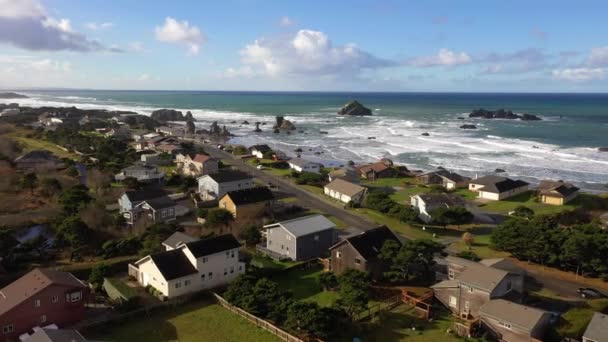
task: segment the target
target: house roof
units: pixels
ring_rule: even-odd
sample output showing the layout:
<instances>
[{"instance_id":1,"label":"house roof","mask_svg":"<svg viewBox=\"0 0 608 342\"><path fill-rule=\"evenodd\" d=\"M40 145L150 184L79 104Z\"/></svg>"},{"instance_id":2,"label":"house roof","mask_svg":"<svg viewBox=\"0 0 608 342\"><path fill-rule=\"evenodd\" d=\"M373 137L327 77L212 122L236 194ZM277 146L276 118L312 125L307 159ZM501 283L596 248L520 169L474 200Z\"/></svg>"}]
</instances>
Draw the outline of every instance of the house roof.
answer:
<instances>
[{"instance_id":1,"label":"house roof","mask_svg":"<svg viewBox=\"0 0 608 342\"><path fill-rule=\"evenodd\" d=\"M163 276L167 280L171 280L197 273L196 269L181 249L175 249L169 251L153 254L149 256Z\"/></svg>"},{"instance_id":2,"label":"house roof","mask_svg":"<svg viewBox=\"0 0 608 342\"><path fill-rule=\"evenodd\" d=\"M436 172L435 173L440 177L456 183L464 182L469 180L469 178L450 171L443 169L445 170L440 170Z\"/></svg>"},{"instance_id":3,"label":"house roof","mask_svg":"<svg viewBox=\"0 0 608 342\"><path fill-rule=\"evenodd\" d=\"M289 160L288 163L301 167L303 167L309 164L313 164L322 165L319 163L312 162L301 158L293 158Z\"/></svg>"},{"instance_id":4,"label":"house roof","mask_svg":"<svg viewBox=\"0 0 608 342\"><path fill-rule=\"evenodd\" d=\"M375 163L361 166L359 169L361 173L367 173L372 171L376 173L379 173L387 170L391 167L381 162L377 162Z\"/></svg>"},{"instance_id":5,"label":"house roof","mask_svg":"<svg viewBox=\"0 0 608 342\"><path fill-rule=\"evenodd\" d=\"M608 315L596 312L593 316L584 333L583 336L588 339L599 342L604 342L608 341Z\"/></svg>"},{"instance_id":6,"label":"house roof","mask_svg":"<svg viewBox=\"0 0 608 342\"><path fill-rule=\"evenodd\" d=\"M486 176L472 180L471 183L474 184L482 185L484 186L480 189L485 192L501 193L519 188L530 184L526 182L519 180L513 180L505 177L490 175Z\"/></svg>"},{"instance_id":7,"label":"house roof","mask_svg":"<svg viewBox=\"0 0 608 342\"><path fill-rule=\"evenodd\" d=\"M179 245L183 243L187 243L196 241L199 240L195 238L182 232L176 231L176 232L172 234L172 235L162 242L162 244L167 245L175 249Z\"/></svg>"},{"instance_id":8,"label":"house roof","mask_svg":"<svg viewBox=\"0 0 608 342\"><path fill-rule=\"evenodd\" d=\"M453 279L447 279L449 280L444 280L431 286L431 288L457 288L459 285L458 281Z\"/></svg>"},{"instance_id":9,"label":"house roof","mask_svg":"<svg viewBox=\"0 0 608 342\"><path fill-rule=\"evenodd\" d=\"M197 258L213 254L232 249L239 248L241 245L237 240L232 234L226 234L217 236L191 242L184 244L190 250L193 255Z\"/></svg>"},{"instance_id":10,"label":"house roof","mask_svg":"<svg viewBox=\"0 0 608 342\"><path fill-rule=\"evenodd\" d=\"M167 194L162 188L156 187L149 187L138 190L129 190L124 193L128 198L132 202L137 202L167 196Z\"/></svg>"},{"instance_id":11,"label":"house roof","mask_svg":"<svg viewBox=\"0 0 608 342\"><path fill-rule=\"evenodd\" d=\"M325 186L327 188L334 191L347 196L352 197L366 190L366 188L356 184L351 183L342 179L334 179L334 180Z\"/></svg>"},{"instance_id":12,"label":"house roof","mask_svg":"<svg viewBox=\"0 0 608 342\"><path fill-rule=\"evenodd\" d=\"M205 162L210 160L213 159L213 158L207 155L199 154L197 154L191 159L195 162L201 163L205 163Z\"/></svg>"},{"instance_id":13,"label":"house roof","mask_svg":"<svg viewBox=\"0 0 608 342\"><path fill-rule=\"evenodd\" d=\"M430 205L445 205L449 207L456 206L461 206L465 204L465 201L459 196L450 194L438 193L422 193L417 195L425 204Z\"/></svg>"},{"instance_id":14,"label":"house roof","mask_svg":"<svg viewBox=\"0 0 608 342\"><path fill-rule=\"evenodd\" d=\"M250 151L254 151L252 150L258 151L263 153L265 152L272 151L272 150L268 145L264 144L257 144L259 145L254 145L249 148Z\"/></svg>"},{"instance_id":15,"label":"house roof","mask_svg":"<svg viewBox=\"0 0 608 342\"><path fill-rule=\"evenodd\" d=\"M329 172L329 176L332 178L347 178L358 179L359 177L355 170L351 168L339 168L341 169L336 169Z\"/></svg>"},{"instance_id":16,"label":"house roof","mask_svg":"<svg viewBox=\"0 0 608 342\"><path fill-rule=\"evenodd\" d=\"M478 262L484 265L490 267L503 270L511 273L522 274L526 271L508 259L502 258L490 258L488 259L484 259Z\"/></svg>"},{"instance_id":17,"label":"house roof","mask_svg":"<svg viewBox=\"0 0 608 342\"><path fill-rule=\"evenodd\" d=\"M233 170L222 170L220 172L199 177L199 179L206 177L208 177L218 183L223 183L237 181L242 180L253 179L249 174L239 171Z\"/></svg>"},{"instance_id":18,"label":"house roof","mask_svg":"<svg viewBox=\"0 0 608 342\"><path fill-rule=\"evenodd\" d=\"M489 301L480 308L480 316L485 316L509 323L527 331L532 331L547 312L539 309L519 304L502 299L495 299Z\"/></svg>"},{"instance_id":19,"label":"house roof","mask_svg":"<svg viewBox=\"0 0 608 342\"><path fill-rule=\"evenodd\" d=\"M29 342L88 342L78 331L69 329L39 329L26 340Z\"/></svg>"},{"instance_id":20,"label":"house roof","mask_svg":"<svg viewBox=\"0 0 608 342\"><path fill-rule=\"evenodd\" d=\"M158 210L166 208L174 207L175 205L175 201L168 196L157 197L159 198L148 199L143 202L146 203L154 210Z\"/></svg>"},{"instance_id":21,"label":"house roof","mask_svg":"<svg viewBox=\"0 0 608 342\"><path fill-rule=\"evenodd\" d=\"M231 191L227 192L224 196L228 196L232 201L236 205L243 205L247 204L260 202L265 201L269 201L274 199L274 195L270 189L266 187L254 187L254 188Z\"/></svg>"},{"instance_id":22,"label":"house roof","mask_svg":"<svg viewBox=\"0 0 608 342\"><path fill-rule=\"evenodd\" d=\"M27 300L37 293L52 285L57 285L75 288L86 288L84 284L70 273L38 268L31 271L15 281L0 290L0 316Z\"/></svg>"},{"instance_id":23,"label":"house roof","mask_svg":"<svg viewBox=\"0 0 608 342\"><path fill-rule=\"evenodd\" d=\"M483 290L491 293L497 285L508 275L507 271L485 266L477 263L475 266L469 265L462 273L458 275L457 280L461 283Z\"/></svg>"},{"instance_id":24,"label":"house roof","mask_svg":"<svg viewBox=\"0 0 608 342\"><path fill-rule=\"evenodd\" d=\"M542 180L539 185L538 189L542 195L550 196L563 197L567 197L579 191L580 189L572 184L561 181Z\"/></svg>"},{"instance_id":25,"label":"house roof","mask_svg":"<svg viewBox=\"0 0 608 342\"><path fill-rule=\"evenodd\" d=\"M391 240L395 241L400 244L402 243L389 228L385 226L382 226L366 231L358 235L353 236L331 247L330 250L342 243L347 242L365 259L368 260L375 259L378 255L382 247L386 241Z\"/></svg>"},{"instance_id":26,"label":"house roof","mask_svg":"<svg viewBox=\"0 0 608 342\"><path fill-rule=\"evenodd\" d=\"M264 226L264 228L272 229L273 228L282 227L296 237L299 237L335 228L335 224L329 220L324 215L316 214L268 225Z\"/></svg>"},{"instance_id":27,"label":"house roof","mask_svg":"<svg viewBox=\"0 0 608 342\"><path fill-rule=\"evenodd\" d=\"M180 150L184 148L181 147L181 145L173 144L161 144L155 147L157 150L170 151Z\"/></svg>"}]
</instances>

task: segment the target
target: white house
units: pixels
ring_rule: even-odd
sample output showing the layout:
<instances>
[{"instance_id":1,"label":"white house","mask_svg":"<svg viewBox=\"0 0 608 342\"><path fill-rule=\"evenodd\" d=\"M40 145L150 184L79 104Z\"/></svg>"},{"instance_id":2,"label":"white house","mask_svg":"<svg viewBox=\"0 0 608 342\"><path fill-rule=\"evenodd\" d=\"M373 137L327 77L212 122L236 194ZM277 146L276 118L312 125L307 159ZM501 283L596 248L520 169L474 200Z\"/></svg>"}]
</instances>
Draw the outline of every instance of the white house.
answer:
<instances>
[{"instance_id":1,"label":"white house","mask_svg":"<svg viewBox=\"0 0 608 342\"><path fill-rule=\"evenodd\" d=\"M254 145L250 147L249 148L250 153L254 156L261 159L264 157L264 153L272 151L272 150L268 145L264 144L259 144L261 145Z\"/></svg>"},{"instance_id":2,"label":"white house","mask_svg":"<svg viewBox=\"0 0 608 342\"><path fill-rule=\"evenodd\" d=\"M335 179L324 187L324 191L325 195L329 196L342 202L347 203L351 202L360 204L364 197L367 192L367 188L349 182L339 178Z\"/></svg>"},{"instance_id":3,"label":"white house","mask_svg":"<svg viewBox=\"0 0 608 342\"><path fill-rule=\"evenodd\" d=\"M299 158L293 158L288 161L290 168L298 172L302 172L319 173L323 165L322 164L313 162Z\"/></svg>"},{"instance_id":4,"label":"white house","mask_svg":"<svg viewBox=\"0 0 608 342\"><path fill-rule=\"evenodd\" d=\"M465 202L461 197L454 195L439 193L423 193L411 197L411 205L418 210L419 218L426 223L433 221L432 212L441 208L450 208L460 206L464 206Z\"/></svg>"},{"instance_id":5,"label":"white house","mask_svg":"<svg viewBox=\"0 0 608 342\"><path fill-rule=\"evenodd\" d=\"M247 189L254 187L254 181L252 177L246 173L232 170L225 170L218 173L205 175L198 178L198 187L200 195L203 200L212 200L216 199L218 200L228 192L231 191Z\"/></svg>"},{"instance_id":6,"label":"white house","mask_svg":"<svg viewBox=\"0 0 608 342\"><path fill-rule=\"evenodd\" d=\"M207 155L199 154L191 155L181 153L177 155L175 160L177 172L183 175L188 176L199 177L203 175L217 173L219 169L219 164L218 160Z\"/></svg>"},{"instance_id":7,"label":"white house","mask_svg":"<svg viewBox=\"0 0 608 342\"><path fill-rule=\"evenodd\" d=\"M529 183L519 180L513 180L505 177L491 175L471 180L469 184L469 190L478 193L478 198L490 200L502 200L525 192L529 190Z\"/></svg>"},{"instance_id":8,"label":"white house","mask_svg":"<svg viewBox=\"0 0 608 342\"><path fill-rule=\"evenodd\" d=\"M146 256L129 266L129 274L137 278L138 283L145 287L150 286L162 293L166 298L172 298L228 284L240 274L245 273L245 263L239 261L239 252L240 244L232 234L226 234L220 236L179 244L176 249Z\"/></svg>"},{"instance_id":9,"label":"white house","mask_svg":"<svg viewBox=\"0 0 608 342\"><path fill-rule=\"evenodd\" d=\"M186 234L179 231L177 231L174 233L168 238L162 242L162 246L163 246L165 251L168 251L176 249L181 245L199 240L200 239L198 239Z\"/></svg>"}]
</instances>

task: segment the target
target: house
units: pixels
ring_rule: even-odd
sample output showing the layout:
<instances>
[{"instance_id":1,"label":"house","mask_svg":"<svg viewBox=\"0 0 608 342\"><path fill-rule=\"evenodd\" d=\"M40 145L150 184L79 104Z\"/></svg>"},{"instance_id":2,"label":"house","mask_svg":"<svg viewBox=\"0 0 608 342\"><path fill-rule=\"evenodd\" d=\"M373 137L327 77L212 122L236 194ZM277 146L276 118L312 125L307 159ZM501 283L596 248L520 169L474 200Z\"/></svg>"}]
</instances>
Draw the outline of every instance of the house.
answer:
<instances>
[{"instance_id":1,"label":"house","mask_svg":"<svg viewBox=\"0 0 608 342\"><path fill-rule=\"evenodd\" d=\"M53 170L61 167L64 165L59 160L52 152L45 150L33 150L21 156L16 158L14 161L17 169L32 171L35 170Z\"/></svg>"},{"instance_id":2,"label":"house","mask_svg":"<svg viewBox=\"0 0 608 342\"><path fill-rule=\"evenodd\" d=\"M290 168L298 172L302 172L319 173L323 165L319 163L312 162L304 159L298 158L293 158L289 160L288 159L288 163L290 167Z\"/></svg>"},{"instance_id":3,"label":"house","mask_svg":"<svg viewBox=\"0 0 608 342\"><path fill-rule=\"evenodd\" d=\"M42 118L38 121L44 126L49 127L55 127L63 124L63 120L59 118L53 117L44 117L46 118Z\"/></svg>"},{"instance_id":4,"label":"house","mask_svg":"<svg viewBox=\"0 0 608 342\"><path fill-rule=\"evenodd\" d=\"M272 159L276 161L284 161L289 159L286 153L276 150L278 151L273 151L272 155Z\"/></svg>"},{"instance_id":5,"label":"house","mask_svg":"<svg viewBox=\"0 0 608 342\"><path fill-rule=\"evenodd\" d=\"M32 330L32 328L54 324L59 327L70 325L78 322L85 318L85 303L88 296L88 287L70 273L38 268L29 272L20 278L0 290L0 342L17 340L19 336Z\"/></svg>"},{"instance_id":6,"label":"house","mask_svg":"<svg viewBox=\"0 0 608 342\"><path fill-rule=\"evenodd\" d=\"M329 172L328 177L330 182L335 180L336 179L342 179L351 183L359 184L360 182L360 178L358 173L352 168L348 167L346 168L342 168L333 170Z\"/></svg>"},{"instance_id":7,"label":"house","mask_svg":"<svg viewBox=\"0 0 608 342\"><path fill-rule=\"evenodd\" d=\"M144 200L129 211L123 214L128 224L135 224L137 220L142 218L148 220L152 223L170 222L176 219L176 206L175 201L168 196L164 196L156 198Z\"/></svg>"},{"instance_id":8,"label":"house","mask_svg":"<svg viewBox=\"0 0 608 342\"><path fill-rule=\"evenodd\" d=\"M118 128L113 128L105 134L105 137L118 139L121 140L127 140L131 139L131 131L128 127L124 126L122 126Z\"/></svg>"},{"instance_id":9,"label":"house","mask_svg":"<svg viewBox=\"0 0 608 342\"><path fill-rule=\"evenodd\" d=\"M156 132L159 133L163 134L167 136L173 136L177 137L185 135L184 134L184 127L177 127L161 126L156 128Z\"/></svg>"},{"instance_id":10,"label":"house","mask_svg":"<svg viewBox=\"0 0 608 342\"><path fill-rule=\"evenodd\" d=\"M498 340L508 342L516 342L543 341L548 327L550 324L551 314L546 311L531 307L515 303L502 299L493 299L482 306L480 310L480 322L483 328Z\"/></svg>"},{"instance_id":11,"label":"house","mask_svg":"<svg viewBox=\"0 0 608 342\"><path fill-rule=\"evenodd\" d=\"M250 147L249 148L250 154L254 156L261 159L264 158L264 154L268 152L271 152L272 150L268 145L264 144L259 144L261 145L254 145Z\"/></svg>"},{"instance_id":12,"label":"house","mask_svg":"<svg viewBox=\"0 0 608 342\"><path fill-rule=\"evenodd\" d=\"M354 184L342 179L335 179L324 187L324 194L344 203L352 203L361 204L367 192L367 188Z\"/></svg>"},{"instance_id":13,"label":"house","mask_svg":"<svg viewBox=\"0 0 608 342\"><path fill-rule=\"evenodd\" d=\"M80 334L77 330L69 329L43 328L35 329L34 333L26 337L20 338L21 342L85 342L89 341Z\"/></svg>"},{"instance_id":14,"label":"house","mask_svg":"<svg viewBox=\"0 0 608 342\"><path fill-rule=\"evenodd\" d=\"M416 176L417 182L424 185L430 185L435 184L443 186L446 190L454 190L458 188L466 188L470 179L470 178L462 176L444 169L440 170L426 173Z\"/></svg>"},{"instance_id":15,"label":"house","mask_svg":"<svg viewBox=\"0 0 608 342\"><path fill-rule=\"evenodd\" d=\"M608 342L608 315L602 313L596 312L593 316L584 333L582 337L582 342Z\"/></svg>"},{"instance_id":16,"label":"house","mask_svg":"<svg viewBox=\"0 0 608 342\"><path fill-rule=\"evenodd\" d=\"M137 164L125 168L119 173L114 176L117 181L121 181L128 177L136 178L139 182L146 183L155 183L160 184L163 182L165 174L156 167L151 165L143 164Z\"/></svg>"},{"instance_id":17,"label":"house","mask_svg":"<svg viewBox=\"0 0 608 342\"><path fill-rule=\"evenodd\" d=\"M231 191L228 192L219 199L219 207L227 210L232 213L235 219L241 220L254 219L262 216L270 210L274 199L274 195L270 189L266 187L253 187L253 188Z\"/></svg>"},{"instance_id":18,"label":"house","mask_svg":"<svg viewBox=\"0 0 608 342\"><path fill-rule=\"evenodd\" d=\"M153 149L158 152L162 153L166 153L172 155L176 155L181 152L185 149L180 145L182 144L166 143L162 143L160 144L155 146Z\"/></svg>"},{"instance_id":19,"label":"house","mask_svg":"<svg viewBox=\"0 0 608 342\"><path fill-rule=\"evenodd\" d=\"M129 274L137 279L138 283L145 287L150 286L154 288L167 298L172 298L228 284L240 274L245 273L245 264L239 260L239 252L240 244L232 234L227 234L186 243L179 244L176 248L171 250L149 255L129 266Z\"/></svg>"},{"instance_id":20,"label":"house","mask_svg":"<svg viewBox=\"0 0 608 342\"><path fill-rule=\"evenodd\" d=\"M162 243L162 245L166 251L177 249L179 245L200 240L198 239L179 231L177 231L174 233L165 240Z\"/></svg>"},{"instance_id":21,"label":"house","mask_svg":"<svg viewBox=\"0 0 608 342\"><path fill-rule=\"evenodd\" d=\"M368 273L375 279L380 279L387 268L386 262L380 259L379 255L383 245L390 240L394 241L401 245L399 238L389 229L385 226L381 226L345 239L330 247L330 263L329 270L338 275L349 269L356 269Z\"/></svg>"},{"instance_id":22,"label":"house","mask_svg":"<svg viewBox=\"0 0 608 342\"><path fill-rule=\"evenodd\" d=\"M136 150L154 149L162 144L173 145L178 145L179 141L175 137L171 137L159 136L157 135L135 143Z\"/></svg>"},{"instance_id":23,"label":"house","mask_svg":"<svg viewBox=\"0 0 608 342\"><path fill-rule=\"evenodd\" d=\"M228 192L232 191L252 188L254 185L254 179L248 174L243 172L232 170L225 170L221 172L202 176L197 179L199 192L203 200L218 200Z\"/></svg>"},{"instance_id":24,"label":"house","mask_svg":"<svg viewBox=\"0 0 608 342\"><path fill-rule=\"evenodd\" d=\"M412 206L417 209L419 218L426 223L433 221L432 213L436 210L442 208L465 207L465 201L460 196L441 193L422 193L411 197L410 201Z\"/></svg>"},{"instance_id":25,"label":"house","mask_svg":"<svg viewBox=\"0 0 608 342\"><path fill-rule=\"evenodd\" d=\"M529 183L519 180L514 180L499 176L489 175L471 180L469 184L469 190L479 193L477 198L491 200L503 200L528 191Z\"/></svg>"},{"instance_id":26,"label":"house","mask_svg":"<svg viewBox=\"0 0 608 342\"><path fill-rule=\"evenodd\" d=\"M361 166L357 167L357 170L362 178L374 180L374 179L392 177L394 174L392 167L387 163L379 161L375 163Z\"/></svg>"},{"instance_id":27,"label":"house","mask_svg":"<svg viewBox=\"0 0 608 342\"><path fill-rule=\"evenodd\" d=\"M335 243L337 237L335 224L322 215L316 214L264 226L266 240L266 244L262 247L262 251L267 253L271 256L283 259L291 259L296 261L305 260L322 256L327 250L331 246Z\"/></svg>"},{"instance_id":28,"label":"house","mask_svg":"<svg viewBox=\"0 0 608 342\"><path fill-rule=\"evenodd\" d=\"M544 180L540 182L537 190L539 198L542 203L554 205L563 205L569 202L578 196L580 189L572 184L561 181L556 181Z\"/></svg>"},{"instance_id":29,"label":"house","mask_svg":"<svg viewBox=\"0 0 608 342\"><path fill-rule=\"evenodd\" d=\"M124 192L118 200L118 203L120 208L120 212L126 212L131 210L144 201L167 196L167 193L162 189L158 187L151 186L144 188L138 190L131 190Z\"/></svg>"},{"instance_id":30,"label":"house","mask_svg":"<svg viewBox=\"0 0 608 342\"><path fill-rule=\"evenodd\" d=\"M164 153L155 152L150 150L144 150L146 151L139 152L140 158L141 163L149 165L154 165L159 166L164 165L164 166L172 164L173 162L172 156Z\"/></svg>"},{"instance_id":31,"label":"house","mask_svg":"<svg viewBox=\"0 0 608 342\"><path fill-rule=\"evenodd\" d=\"M219 164L218 160L207 155L199 154L192 155L179 153L176 158L175 161L177 165L177 172L185 176L199 177L204 175L209 174L217 173L219 169Z\"/></svg>"},{"instance_id":32,"label":"house","mask_svg":"<svg viewBox=\"0 0 608 342\"><path fill-rule=\"evenodd\" d=\"M444 258L437 258L438 279L443 279L431 287L437 300L446 306L455 315L463 319L476 319L480 317L480 308L491 300L508 297L519 298L524 291L524 278L523 274L508 271L461 258L449 256Z\"/></svg>"}]
</instances>

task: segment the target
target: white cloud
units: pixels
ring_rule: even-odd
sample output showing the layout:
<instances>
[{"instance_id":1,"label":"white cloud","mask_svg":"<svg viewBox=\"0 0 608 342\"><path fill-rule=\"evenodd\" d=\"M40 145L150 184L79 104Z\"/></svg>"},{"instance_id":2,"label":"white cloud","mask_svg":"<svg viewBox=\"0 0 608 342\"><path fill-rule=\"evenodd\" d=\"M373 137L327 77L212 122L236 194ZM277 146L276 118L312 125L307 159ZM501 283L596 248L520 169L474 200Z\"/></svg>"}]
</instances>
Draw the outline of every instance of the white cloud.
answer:
<instances>
[{"instance_id":1,"label":"white cloud","mask_svg":"<svg viewBox=\"0 0 608 342\"><path fill-rule=\"evenodd\" d=\"M324 32L304 29L298 31L294 36L287 39L281 39L271 40L259 39L245 46L240 52L242 65L237 68L228 68L224 75L228 77L243 76L255 76L284 77L296 75L304 77L311 76L338 76L356 78L364 69L376 69L385 67L396 66L395 62L376 57L362 50L352 43L341 46L334 46L329 38Z\"/></svg>"},{"instance_id":2,"label":"white cloud","mask_svg":"<svg viewBox=\"0 0 608 342\"><path fill-rule=\"evenodd\" d=\"M592 48L590 55L587 62L587 65L591 67L599 67L608 66L608 46L603 46L605 47L600 47Z\"/></svg>"},{"instance_id":3,"label":"white cloud","mask_svg":"<svg viewBox=\"0 0 608 342\"><path fill-rule=\"evenodd\" d=\"M151 79L151 76L149 74L145 73L139 76L137 80L140 81L147 81Z\"/></svg>"},{"instance_id":4,"label":"white cloud","mask_svg":"<svg viewBox=\"0 0 608 342\"><path fill-rule=\"evenodd\" d=\"M157 40L162 42L187 45L189 54L196 54L200 51L200 46L206 41L206 37L197 26L191 26L188 21L178 21L171 17L167 17L164 22L163 26L156 26L155 31Z\"/></svg>"},{"instance_id":5,"label":"white cloud","mask_svg":"<svg viewBox=\"0 0 608 342\"><path fill-rule=\"evenodd\" d=\"M472 58L465 52L455 52L445 48L441 48L436 55L428 56L424 56L411 59L407 62L407 64L419 67L446 66L454 66L468 64L472 62Z\"/></svg>"},{"instance_id":6,"label":"white cloud","mask_svg":"<svg viewBox=\"0 0 608 342\"><path fill-rule=\"evenodd\" d=\"M293 25L293 21L290 17L286 16L282 16L279 22L279 25L283 27L288 27Z\"/></svg>"},{"instance_id":7,"label":"white cloud","mask_svg":"<svg viewBox=\"0 0 608 342\"><path fill-rule=\"evenodd\" d=\"M85 26L87 29L96 31L99 30L103 30L108 29L113 27L113 23L109 22L98 23L94 22L88 22L90 23L86 23Z\"/></svg>"},{"instance_id":8,"label":"white cloud","mask_svg":"<svg viewBox=\"0 0 608 342\"><path fill-rule=\"evenodd\" d=\"M45 11L43 7L38 1L34 0L0 0L0 17L9 18L36 17L41 17L45 15Z\"/></svg>"},{"instance_id":9,"label":"white cloud","mask_svg":"<svg viewBox=\"0 0 608 342\"><path fill-rule=\"evenodd\" d=\"M58 20L53 18L46 18L41 22L44 27L57 29L59 31L66 33L73 33L73 29L72 28L69 20L67 19L62 19Z\"/></svg>"},{"instance_id":10,"label":"white cloud","mask_svg":"<svg viewBox=\"0 0 608 342\"><path fill-rule=\"evenodd\" d=\"M606 69L602 68L589 68L581 67L579 68L572 68L556 69L552 71L552 74L555 79L571 81L587 81L604 79L607 74Z\"/></svg>"}]
</instances>

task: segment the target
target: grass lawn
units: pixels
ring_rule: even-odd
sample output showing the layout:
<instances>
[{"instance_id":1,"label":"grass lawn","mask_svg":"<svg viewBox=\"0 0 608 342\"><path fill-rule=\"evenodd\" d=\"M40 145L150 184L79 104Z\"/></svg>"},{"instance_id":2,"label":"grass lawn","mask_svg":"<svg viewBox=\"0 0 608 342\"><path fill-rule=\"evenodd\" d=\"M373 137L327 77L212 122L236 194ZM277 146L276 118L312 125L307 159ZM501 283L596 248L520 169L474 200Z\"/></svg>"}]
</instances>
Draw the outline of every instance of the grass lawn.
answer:
<instances>
[{"instance_id":1,"label":"grass lawn","mask_svg":"<svg viewBox=\"0 0 608 342\"><path fill-rule=\"evenodd\" d=\"M415 177L394 177L392 178L380 178L373 181L365 179L361 179L361 185L371 186L378 187L395 187L399 186L403 187L409 184L415 184L416 182Z\"/></svg>"},{"instance_id":2,"label":"grass lawn","mask_svg":"<svg viewBox=\"0 0 608 342\"><path fill-rule=\"evenodd\" d=\"M536 196L533 191L529 191L501 201L493 201L480 205L479 207L486 211L495 212L503 214L507 214L519 206L523 205L533 210L537 214L553 214L568 210L577 209L576 200L569 204L561 206L550 205L538 202Z\"/></svg>"},{"instance_id":3,"label":"grass lawn","mask_svg":"<svg viewBox=\"0 0 608 342\"><path fill-rule=\"evenodd\" d=\"M98 331L84 334L88 339L104 340L120 342L141 341L151 342L170 341L232 341L236 342L245 341L256 341L260 342L273 341L280 341L280 339L248 322L243 318L214 303L210 299L191 303L186 305L173 307L141 317L137 316L124 322L118 322L110 327L105 327Z\"/></svg>"},{"instance_id":4,"label":"grass lawn","mask_svg":"<svg viewBox=\"0 0 608 342\"><path fill-rule=\"evenodd\" d=\"M558 333L562 336L578 339L581 337L585 330L595 311L596 312L602 312L606 313L608 309L608 299L596 299L585 302L578 306L574 307L562 314L562 319L557 328Z\"/></svg>"},{"instance_id":5,"label":"grass lawn","mask_svg":"<svg viewBox=\"0 0 608 342\"><path fill-rule=\"evenodd\" d=\"M324 189L321 187L310 185L297 185L307 190L308 191L318 195L324 196Z\"/></svg>"},{"instance_id":6,"label":"grass lawn","mask_svg":"<svg viewBox=\"0 0 608 342\"><path fill-rule=\"evenodd\" d=\"M474 242L470 249L470 250L483 259L490 258L502 258L510 256L510 253L507 252L497 251L490 248L490 235L489 234L485 235L474 235ZM469 248L462 240L458 240L451 246L454 250L458 252L462 251L469 250Z\"/></svg>"},{"instance_id":7,"label":"grass lawn","mask_svg":"<svg viewBox=\"0 0 608 342\"><path fill-rule=\"evenodd\" d=\"M458 195L462 197L466 200L473 200L477 198L478 196L478 194L465 188L460 188L462 189L458 189L450 193Z\"/></svg>"},{"instance_id":8,"label":"grass lawn","mask_svg":"<svg viewBox=\"0 0 608 342\"><path fill-rule=\"evenodd\" d=\"M400 222L399 220L390 217L377 211L366 208L358 208L354 211L365 217L371 221L379 225L386 225L391 229L400 233L406 237L413 239L428 238L432 238L432 232L426 231L421 230L423 229L413 227L408 224Z\"/></svg>"},{"instance_id":9,"label":"grass lawn","mask_svg":"<svg viewBox=\"0 0 608 342\"><path fill-rule=\"evenodd\" d=\"M263 170L266 172L270 173L275 176L282 177L288 177L291 173L291 169L287 168L283 169L274 168L268 165L276 162L276 161L269 159L260 159L259 163L256 162L256 158L251 158L247 160L247 163L255 167L259 165L263 165Z\"/></svg>"},{"instance_id":10,"label":"grass lawn","mask_svg":"<svg viewBox=\"0 0 608 342\"><path fill-rule=\"evenodd\" d=\"M163 172L167 175L172 174L176 169L176 165L166 165L162 166L158 166L158 169Z\"/></svg>"},{"instance_id":11,"label":"grass lawn","mask_svg":"<svg viewBox=\"0 0 608 342\"><path fill-rule=\"evenodd\" d=\"M56 145L50 142L40 139L27 138L26 135L30 133L30 131L18 129L8 135L22 145L24 152L28 152L34 150L47 150L51 152L60 158L78 159L77 155L63 150Z\"/></svg>"},{"instance_id":12,"label":"grass lawn","mask_svg":"<svg viewBox=\"0 0 608 342\"><path fill-rule=\"evenodd\" d=\"M298 262L286 261L281 261L273 259L265 255L257 253L252 257L252 262L258 267L273 269L284 269L298 264Z\"/></svg>"},{"instance_id":13,"label":"grass lawn","mask_svg":"<svg viewBox=\"0 0 608 342\"><path fill-rule=\"evenodd\" d=\"M272 280L278 282L281 288L288 289L292 291L295 299L299 300L315 302L322 306L330 306L337 300L338 296L337 292L325 291L324 292L319 282L319 277L323 272L323 267L319 265L311 268L296 270L290 270L290 271L278 274L272 278Z\"/></svg>"},{"instance_id":14,"label":"grass lawn","mask_svg":"<svg viewBox=\"0 0 608 342\"><path fill-rule=\"evenodd\" d=\"M358 337L362 341L375 341L390 342L397 341L440 342L463 341L454 335L447 334L446 331L452 324L451 317L447 313L429 322L419 318L415 314L414 309L410 306L404 305L400 305L391 310L380 313L379 316L370 322L361 323L360 327L361 331L351 338ZM416 326L416 330L411 330L412 326Z\"/></svg>"}]
</instances>

